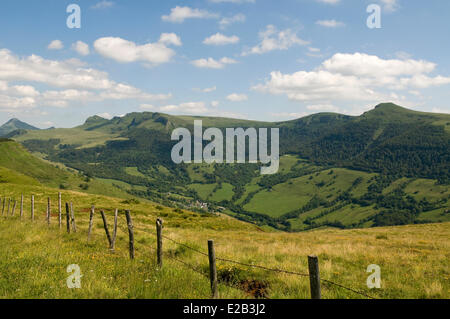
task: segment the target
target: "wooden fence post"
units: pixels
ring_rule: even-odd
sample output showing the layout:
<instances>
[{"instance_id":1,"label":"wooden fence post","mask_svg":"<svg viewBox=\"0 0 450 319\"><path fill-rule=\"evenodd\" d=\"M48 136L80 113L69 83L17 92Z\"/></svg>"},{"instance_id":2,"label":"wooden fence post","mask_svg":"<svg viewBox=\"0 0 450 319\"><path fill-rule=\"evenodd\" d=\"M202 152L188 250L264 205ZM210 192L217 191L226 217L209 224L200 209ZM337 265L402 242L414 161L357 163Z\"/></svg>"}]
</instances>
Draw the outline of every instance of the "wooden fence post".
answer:
<instances>
[{"instance_id":1,"label":"wooden fence post","mask_svg":"<svg viewBox=\"0 0 450 319\"><path fill-rule=\"evenodd\" d=\"M58 195L58 209L59 225L60 230L62 227L62 199L61 192L59 192Z\"/></svg>"},{"instance_id":2,"label":"wooden fence post","mask_svg":"<svg viewBox=\"0 0 450 319\"><path fill-rule=\"evenodd\" d=\"M319 271L319 266L318 257L316 256L308 256L308 264L310 281L311 299L321 299L320 274Z\"/></svg>"},{"instance_id":3,"label":"wooden fence post","mask_svg":"<svg viewBox=\"0 0 450 319\"><path fill-rule=\"evenodd\" d=\"M34 221L34 195L32 195L31 198L31 220Z\"/></svg>"},{"instance_id":4,"label":"wooden fence post","mask_svg":"<svg viewBox=\"0 0 450 319\"><path fill-rule=\"evenodd\" d=\"M15 211L17 203L17 202L15 199L14 202L12 212L12 216L16 215L15 214Z\"/></svg>"},{"instance_id":5,"label":"wooden fence post","mask_svg":"<svg viewBox=\"0 0 450 319\"><path fill-rule=\"evenodd\" d=\"M210 277L212 296L212 298L218 298L218 281L217 277L216 260L214 248L214 244L213 240L208 240L208 251L209 259Z\"/></svg>"},{"instance_id":6,"label":"wooden fence post","mask_svg":"<svg viewBox=\"0 0 450 319\"><path fill-rule=\"evenodd\" d=\"M106 218L103 210L100 211L103 222L106 235L106 236L108 240L109 247L111 247L112 243L112 240L109 231Z\"/></svg>"},{"instance_id":7,"label":"wooden fence post","mask_svg":"<svg viewBox=\"0 0 450 319\"><path fill-rule=\"evenodd\" d=\"M157 263L159 268L161 269L163 265L163 240L162 235L163 221L161 218L157 218L156 222L157 238Z\"/></svg>"},{"instance_id":8,"label":"wooden fence post","mask_svg":"<svg viewBox=\"0 0 450 319\"><path fill-rule=\"evenodd\" d=\"M20 211L20 217L22 220L23 216L23 212L24 200L24 196L22 192L21 196L21 200Z\"/></svg>"},{"instance_id":9,"label":"wooden fence post","mask_svg":"<svg viewBox=\"0 0 450 319\"><path fill-rule=\"evenodd\" d=\"M129 235L129 246L130 258L133 259L134 259L135 252L134 245L134 236L133 225L131 217L130 212L129 210L126 210L125 215L126 213L126 218L128 227Z\"/></svg>"},{"instance_id":10,"label":"wooden fence post","mask_svg":"<svg viewBox=\"0 0 450 319\"><path fill-rule=\"evenodd\" d=\"M67 203L65 204L66 208L66 217L67 233L71 234L70 233L70 219L69 204Z\"/></svg>"},{"instance_id":11,"label":"wooden fence post","mask_svg":"<svg viewBox=\"0 0 450 319\"><path fill-rule=\"evenodd\" d=\"M73 203L72 202L70 203L71 217L72 229L75 234L77 231L75 217L75 215L73 207Z\"/></svg>"},{"instance_id":12,"label":"wooden fence post","mask_svg":"<svg viewBox=\"0 0 450 319\"><path fill-rule=\"evenodd\" d=\"M2 216L4 216L5 206L5 204L6 198L3 198L2 205Z\"/></svg>"},{"instance_id":13,"label":"wooden fence post","mask_svg":"<svg viewBox=\"0 0 450 319\"><path fill-rule=\"evenodd\" d=\"M115 209L114 220L114 224L112 240L110 248L112 252L113 251L115 250L115 245L117 233L118 221L118 209Z\"/></svg>"},{"instance_id":14,"label":"wooden fence post","mask_svg":"<svg viewBox=\"0 0 450 319\"><path fill-rule=\"evenodd\" d=\"M11 198L10 197L8 201L8 205L7 216L6 214L7 218L10 214L10 210Z\"/></svg>"},{"instance_id":15,"label":"wooden fence post","mask_svg":"<svg viewBox=\"0 0 450 319\"><path fill-rule=\"evenodd\" d=\"M91 233L93 225L93 219L95 210L95 206L93 204L91 207L89 222L88 235L88 242L90 241Z\"/></svg>"},{"instance_id":16,"label":"wooden fence post","mask_svg":"<svg viewBox=\"0 0 450 319\"><path fill-rule=\"evenodd\" d=\"M51 202L50 197L48 197L47 206L47 221L48 225L50 225L51 215Z\"/></svg>"}]
</instances>

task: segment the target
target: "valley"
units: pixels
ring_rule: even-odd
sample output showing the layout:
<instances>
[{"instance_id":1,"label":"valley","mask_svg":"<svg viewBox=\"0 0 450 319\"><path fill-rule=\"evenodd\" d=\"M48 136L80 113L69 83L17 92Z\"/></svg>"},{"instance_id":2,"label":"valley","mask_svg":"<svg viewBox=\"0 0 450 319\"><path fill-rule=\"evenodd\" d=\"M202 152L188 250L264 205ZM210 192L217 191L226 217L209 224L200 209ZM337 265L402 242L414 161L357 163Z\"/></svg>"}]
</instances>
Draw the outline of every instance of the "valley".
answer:
<instances>
[{"instance_id":1,"label":"valley","mask_svg":"<svg viewBox=\"0 0 450 319\"><path fill-rule=\"evenodd\" d=\"M260 176L259 165L202 164L174 165L164 155L171 145L167 135L178 116L165 122L158 113L130 115L111 121L127 122L122 126L100 118L90 119L82 128L30 131L17 130L0 140L0 198L16 202L24 195L24 216L4 215L0 221L0 297L9 298L210 298L207 260L177 242L204 253L208 239L215 239L217 257L242 263L232 264L218 260L219 296L223 298L310 298L309 281L300 276L276 273L242 265L249 264L302 273L308 270L307 256L313 254L319 257L321 277L375 298L448 298L448 278L449 186L446 180L446 165L439 169L443 174L435 176L432 168L413 174L413 167L403 166L411 174L391 174L373 169L358 169L339 161L326 163L299 153L282 152L279 174ZM78 232L69 234L58 227L54 205L49 227L46 220L47 197L56 204L60 191L64 202L73 203ZM105 212L107 222L112 223L114 209L119 209L118 243L115 252L109 252L99 211ZM156 218L164 219L164 239L165 262L162 271L156 266L154 228ZM71 290L66 287L66 267L76 261L83 274L83 290ZM367 298L350 290L324 283L322 287L323 298ZM131 210L135 232L136 260L129 260L125 210ZM366 267L371 264L381 265L382 289L368 290ZM94 204L96 211L91 242L86 242L90 208ZM151 117L140 124L153 128L129 129L138 117ZM30 195L35 195L35 222L30 221ZM420 147L440 152L441 148L423 143ZM447 164L448 148L442 158ZM185 263L194 266L196 271L187 268Z\"/></svg>"},{"instance_id":2,"label":"valley","mask_svg":"<svg viewBox=\"0 0 450 319\"><path fill-rule=\"evenodd\" d=\"M17 130L6 135L32 152L54 163L60 163L87 178L95 177L117 192L157 202L164 205L189 209L218 211L265 228L294 232L323 227L353 228L449 221L449 206L450 116L445 114L423 113L409 110L387 102L358 117L327 113L322 113L287 122L271 123L231 119L165 115L160 113L133 113L107 120L97 116L91 117L82 125L71 129ZM169 139L174 128L183 127L193 130L194 120L203 120L203 127L216 127L222 130L228 127L278 127L280 131L280 171L274 175L261 176L258 172L261 164L174 164L169 156L175 142ZM96 185L84 182L84 188L88 189Z\"/></svg>"}]
</instances>

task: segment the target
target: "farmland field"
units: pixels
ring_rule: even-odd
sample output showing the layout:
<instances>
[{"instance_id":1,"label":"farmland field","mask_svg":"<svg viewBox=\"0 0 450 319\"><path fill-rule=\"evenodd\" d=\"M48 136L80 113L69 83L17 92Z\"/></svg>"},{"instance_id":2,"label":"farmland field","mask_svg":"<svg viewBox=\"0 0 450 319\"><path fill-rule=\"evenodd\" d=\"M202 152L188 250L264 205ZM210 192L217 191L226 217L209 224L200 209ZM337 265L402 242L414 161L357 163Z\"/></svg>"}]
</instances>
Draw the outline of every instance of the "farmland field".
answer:
<instances>
[{"instance_id":1,"label":"farmland field","mask_svg":"<svg viewBox=\"0 0 450 319\"><path fill-rule=\"evenodd\" d=\"M158 207L151 203L127 204L120 199L63 190L63 201L74 202L78 232L74 234L68 234L57 226L57 213L54 208L50 227L46 226L45 215L46 196L50 196L53 204L57 202L57 191L47 187L28 185L0 184L0 193L7 198L18 198L22 192L26 194L24 220L17 217L0 217L0 297L7 298L207 298L210 292L208 280L169 258L165 262L163 270L157 270L154 253L151 248L155 248L154 223L157 216L161 216L165 222L164 235L200 250L206 251L206 240L212 238L216 241L216 252L218 256L246 263L252 263L299 272L307 271L306 255L315 254L319 257L322 277L380 298L448 298L450 275L447 262L450 255L448 237L450 223L353 230L322 229L296 234L263 231L259 228L224 216L204 216L186 211L177 212L171 209ZM219 274L224 274L231 270L242 280L257 280L267 284L267 293L270 298L309 298L309 280L300 277L267 272L220 262L218 266ZM98 213L95 218L93 240L87 244L88 211L91 204L96 206L97 212L104 209L110 224L114 208L121 208L117 248L114 253L109 251L101 220ZM167 253L192 264L207 273L207 261L204 257L166 240L163 246ZM128 257L127 234L123 209L131 209L135 226L136 260L130 261ZM79 264L83 275L81 290L71 290L66 288L66 267L71 264ZM370 264L379 264L382 270L382 290L369 290L365 285L367 276L366 267ZM323 298L358 298L363 297L337 287L324 285ZM244 291L221 284L219 291L222 298L248 298L252 296ZM36 194L36 221L32 224L29 213L29 194Z\"/></svg>"}]
</instances>

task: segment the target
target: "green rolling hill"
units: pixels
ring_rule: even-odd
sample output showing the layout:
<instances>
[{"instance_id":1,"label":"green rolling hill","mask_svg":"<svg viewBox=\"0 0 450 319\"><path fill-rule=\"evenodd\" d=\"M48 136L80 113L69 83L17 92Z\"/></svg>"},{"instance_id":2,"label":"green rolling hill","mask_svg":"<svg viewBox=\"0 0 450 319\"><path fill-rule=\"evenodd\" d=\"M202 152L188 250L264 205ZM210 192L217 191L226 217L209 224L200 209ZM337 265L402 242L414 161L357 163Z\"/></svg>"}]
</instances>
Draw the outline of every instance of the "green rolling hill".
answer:
<instances>
[{"instance_id":1,"label":"green rolling hill","mask_svg":"<svg viewBox=\"0 0 450 319\"><path fill-rule=\"evenodd\" d=\"M7 136L19 142L30 151L54 163L60 163L87 176L91 176L119 191L167 205L202 210L207 202L209 210L220 210L232 216L267 227L290 231L296 231L329 226L343 228L380 226L445 221L449 220L448 208L450 172L450 115L417 112L386 102L359 116L349 116L331 113L322 113L287 122L269 123L233 119L168 115L159 113L133 113L107 120L97 116L91 117L82 125L74 128L33 131L18 130ZM173 128L184 127L191 129L195 119L202 119L204 128L215 127L222 129L229 127L278 127L280 131L281 166L277 175L259 176L258 165L195 164L189 165L176 165L171 161L170 152L174 143L169 139Z\"/></svg>"},{"instance_id":2,"label":"green rolling hill","mask_svg":"<svg viewBox=\"0 0 450 319\"><path fill-rule=\"evenodd\" d=\"M29 153L21 144L8 139L0 139L0 183L6 184L29 185L81 191L93 194L101 194L126 198L132 198L132 196L125 191L118 188L101 180L66 167L62 164L49 162Z\"/></svg>"},{"instance_id":3,"label":"green rolling hill","mask_svg":"<svg viewBox=\"0 0 450 319\"><path fill-rule=\"evenodd\" d=\"M41 140L23 140L24 144L42 151L32 154L22 145L10 139L0 139L0 196L3 202L15 202L25 195L24 216L2 215L0 226L0 297L8 298L208 298L210 294L210 281L202 275L209 272L207 259L169 240L164 242L164 269L160 270L150 249L156 241L153 232L156 217L164 219L164 234L197 250L206 251L207 240L213 238L216 243L217 256L240 262L261 265L272 268L307 272L307 255L318 254L321 265L321 277L379 298L445 298L448 294L447 266L449 220L448 208L449 186L432 178L400 177L374 172L321 165L296 154L282 155L279 175L260 176L255 165L190 165L175 167L159 162L143 168L131 152L126 166L110 166L115 178L100 178L49 160L57 157L60 152L89 152L91 147L46 140L48 134ZM218 263L220 298L255 298L257 291L243 284L230 288L230 283L261 282L267 298L310 298L309 281L302 277L286 275L242 266ZM51 199L54 211L60 191L64 202L74 203L78 232L69 234L59 229L56 212L52 215L51 224L47 224L46 216L47 198ZM110 252L99 212L104 210L111 225L115 208L120 210L116 252ZM369 290L366 285L366 265L371 263L382 264L384 288L376 291ZM67 267L75 261L83 268L83 289L67 289ZM131 209L135 234L136 260L129 260L128 232L123 211ZM364 298L351 291L335 286L323 285L323 297L328 298ZM94 149L103 150L115 143L134 140L120 135L99 139ZM246 223L224 215L199 212L197 201L209 203L212 210L221 210L230 215L256 224ZM92 204L97 208L91 241L86 243L89 221L89 211ZM333 229L441 221L433 224L344 230ZM35 195L36 221L30 221L30 194ZM192 209L171 208L149 201L136 199L135 195L157 201ZM201 274L193 272L168 256L196 266ZM273 228L294 231L318 228L322 229L294 234L278 231ZM103 170L106 165L99 161L85 163ZM37 132L21 133L21 137ZM69 165L78 166L74 160Z\"/></svg>"}]
</instances>

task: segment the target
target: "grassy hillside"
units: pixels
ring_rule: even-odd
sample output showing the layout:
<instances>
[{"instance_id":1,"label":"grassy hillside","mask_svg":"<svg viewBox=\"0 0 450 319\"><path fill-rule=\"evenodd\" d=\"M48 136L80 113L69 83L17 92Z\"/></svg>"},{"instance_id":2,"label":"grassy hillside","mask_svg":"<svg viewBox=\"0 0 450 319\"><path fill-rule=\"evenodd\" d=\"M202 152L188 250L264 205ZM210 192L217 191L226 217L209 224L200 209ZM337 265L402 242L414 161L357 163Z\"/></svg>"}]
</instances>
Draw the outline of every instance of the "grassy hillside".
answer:
<instances>
[{"instance_id":1,"label":"grassy hillside","mask_svg":"<svg viewBox=\"0 0 450 319\"><path fill-rule=\"evenodd\" d=\"M28 184L33 185L44 185L56 188L66 189L81 190L88 192L100 194L107 194L115 196L130 198L131 195L119 189L92 177L77 173L75 170L69 170L61 164L47 162L31 154L21 145L11 140L3 139L0 142L0 183Z\"/></svg>"},{"instance_id":2,"label":"grassy hillside","mask_svg":"<svg viewBox=\"0 0 450 319\"><path fill-rule=\"evenodd\" d=\"M0 298L209 298L208 262L206 257L164 238L165 257L163 270L158 270L155 263L155 221L158 216L164 219L164 234L174 240L205 253L207 239L214 239L217 257L245 263L303 273L307 273L307 255L316 254L319 258L322 278L379 298L448 298L450 274L446 263L450 255L448 239L450 223L343 230L325 226L328 218L348 225L380 214L375 206L347 203L345 197L336 201L344 192L361 199L376 185L384 185L379 191L387 197L400 189L422 202L425 198L438 202L448 195L448 189L432 180L403 178L395 180L376 180L377 175L340 168L323 168L293 156L283 156L280 177L245 176L246 170L240 172L241 178L249 178L244 188L241 205L250 210L261 202L266 204L254 210L266 211L268 218L287 218L295 229L308 229L314 222L319 229L298 233L275 232L263 222L259 226L243 222L225 215L171 208L149 202L101 195L113 190L120 192L147 192L146 187L113 180L89 180L93 193L87 193L75 185L86 178L35 157L13 141L2 141L0 157L0 198L18 201L24 193L24 218L20 219L18 205L14 216L0 216ZM218 260L220 298L309 298L309 283L307 278L263 270ZM187 171L196 182L189 186L209 201L222 203L233 198L237 189L230 175L234 169L226 166L193 165ZM64 226L60 231L57 220L57 195L61 191L64 202L73 202L78 232L67 235ZM323 201L311 206L299 215L273 215L275 208L287 207L286 211L299 206L290 202L294 198L315 198L318 194L335 205L346 204L336 210L334 205L325 209ZM117 207L120 211L116 252L109 251L99 211L104 209L111 230L113 219L113 212ZM366 285L366 267L371 264L379 264L382 272L382 290L369 290ZM130 261L128 255L128 236L124 212L127 208L131 211L135 230L136 260ZM322 287L323 298L366 298L348 290L324 283ZM66 288L67 265L79 264L82 275L82 288L74 290ZM418 214L418 221L448 220L448 212L445 208L433 209ZM88 216L91 205L96 207L92 241L87 243ZM52 217L50 228L45 222L47 197L51 197ZM148 178L139 168L128 166L126 172L137 178ZM35 222L30 221L30 195L35 195ZM59 184L61 180L74 185L74 190L60 189L48 186ZM168 196L179 203L190 199L173 193ZM210 183L212 173L229 182ZM154 174L172 174L162 167L154 167ZM274 203L280 196L294 192L282 201ZM198 272L188 269L184 263L193 266ZM231 216L243 217L232 211L227 211ZM289 176L286 180L278 180L284 174Z\"/></svg>"},{"instance_id":3,"label":"grassy hillside","mask_svg":"<svg viewBox=\"0 0 450 319\"><path fill-rule=\"evenodd\" d=\"M54 207L50 228L45 223L46 196L51 196L52 203L56 203L58 190L36 185L22 185L1 183L0 190L1 197L18 198L22 193L26 194L24 221L17 217L0 217L0 298L210 298L208 279L169 257L174 257L195 266L199 271L208 274L207 258L164 239L165 260L163 270L157 270L154 252L150 249L155 247L154 226L156 217L162 217L165 222L164 235L205 252L207 239L215 239L216 256L246 263L251 263L303 273L307 272L307 254L317 254L320 261L321 277L381 298L450 298L448 261L450 254L448 239L450 223L354 230L325 229L295 234L266 232L254 226L225 217L166 208L149 203L125 204L121 199L63 190L63 201L74 202L78 232L70 235L57 226L57 214ZM218 262L220 298L252 298L251 289L228 287L231 282L258 282L268 298L309 298L309 283L307 278L269 272L222 262ZM121 209L116 253L109 252L99 212L104 209L111 228L112 214L115 208ZM128 257L127 231L122 209L131 209L135 229L136 259L132 262ZM381 266L382 289L369 291L366 285L366 267L372 263ZM66 285L67 274L66 269L69 264L79 264L82 275L82 289L68 289ZM339 287L323 284L323 298L365 298ZM87 244L88 211L93 203L97 210L92 241ZM29 197L33 193L36 197L36 222L30 222Z\"/></svg>"},{"instance_id":4,"label":"grassy hillside","mask_svg":"<svg viewBox=\"0 0 450 319\"><path fill-rule=\"evenodd\" d=\"M58 162L89 176L94 176L120 191L167 205L195 209L199 201L208 203L211 211L223 210L233 216L265 226L291 231L297 231L328 226L347 228L409 224L429 222L448 221L450 168L450 115L417 112L387 102L360 116L348 116L330 113L316 114L292 121L269 123L230 119L167 115L159 113L133 113L107 120L97 116L89 118L86 123L76 128L39 131L16 132L10 135L32 152L54 162ZM280 127L281 166L278 175L260 177L258 165L175 165L169 156L174 142L170 140L170 132L177 127L191 128L195 119L202 119L204 127Z\"/></svg>"}]
</instances>

